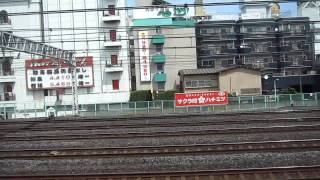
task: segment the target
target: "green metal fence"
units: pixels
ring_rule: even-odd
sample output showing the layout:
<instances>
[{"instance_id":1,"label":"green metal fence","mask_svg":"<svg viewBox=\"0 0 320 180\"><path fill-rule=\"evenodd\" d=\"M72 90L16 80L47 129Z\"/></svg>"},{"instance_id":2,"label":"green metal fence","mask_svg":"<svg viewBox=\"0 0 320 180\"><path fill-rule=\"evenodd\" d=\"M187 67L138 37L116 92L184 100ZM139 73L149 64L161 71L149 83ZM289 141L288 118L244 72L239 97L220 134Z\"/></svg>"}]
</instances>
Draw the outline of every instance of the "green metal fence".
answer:
<instances>
[{"instance_id":1,"label":"green metal fence","mask_svg":"<svg viewBox=\"0 0 320 180\"><path fill-rule=\"evenodd\" d=\"M223 105L200 106L194 107L176 107L173 100L165 101L133 102L105 104L84 104L80 105L80 116L103 116L134 115L163 114L197 113L214 112L223 112L244 111L269 109L294 106L318 106L320 103L320 93L306 93L304 94L282 94L275 96L264 95L254 96L249 96L229 97L229 105ZM30 103L17 104L13 103L9 104L0 104L0 111L3 118L20 118L43 117L47 116L46 112L49 107L43 102L28 102ZM52 106L56 111L57 116L65 116L72 115L72 109L71 102L67 103L63 102L67 105L58 105Z\"/></svg>"}]
</instances>

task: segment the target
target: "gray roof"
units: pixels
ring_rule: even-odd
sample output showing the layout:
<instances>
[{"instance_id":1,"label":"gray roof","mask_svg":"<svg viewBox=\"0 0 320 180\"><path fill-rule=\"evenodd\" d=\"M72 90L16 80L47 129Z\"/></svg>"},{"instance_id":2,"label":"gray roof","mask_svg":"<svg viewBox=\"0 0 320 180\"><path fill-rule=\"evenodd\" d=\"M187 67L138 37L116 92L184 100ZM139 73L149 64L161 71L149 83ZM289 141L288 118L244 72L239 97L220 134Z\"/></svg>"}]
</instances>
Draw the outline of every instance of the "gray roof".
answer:
<instances>
[{"instance_id":1,"label":"gray roof","mask_svg":"<svg viewBox=\"0 0 320 180\"><path fill-rule=\"evenodd\" d=\"M229 67L220 69L211 68L195 69L185 69L179 70L178 74L179 76L192 75L201 75L210 74L214 74L229 70L238 68L242 68L249 69L255 71L257 71L258 72L259 70L244 66L233 66Z\"/></svg>"}]
</instances>

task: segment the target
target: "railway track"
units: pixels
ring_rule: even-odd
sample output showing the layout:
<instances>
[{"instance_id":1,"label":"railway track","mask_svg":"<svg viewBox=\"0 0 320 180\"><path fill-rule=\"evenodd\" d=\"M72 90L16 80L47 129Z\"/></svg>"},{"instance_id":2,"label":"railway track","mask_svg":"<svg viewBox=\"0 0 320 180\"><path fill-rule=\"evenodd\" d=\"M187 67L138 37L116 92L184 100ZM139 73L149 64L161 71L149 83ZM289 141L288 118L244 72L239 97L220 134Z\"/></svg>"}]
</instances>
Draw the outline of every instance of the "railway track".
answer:
<instances>
[{"instance_id":1,"label":"railway track","mask_svg":"<svg viewBox=\"0 0 320 180\"><path fill-rule=\"evenodd\" d=\"M267 120L274 116L278 116L278 118L298 118L305 117L305 115L312 117L319 117L316 115L320 115L320 109L314 109L312 110L294 110L289 112L291 113L285 112L281 112L276 111L268 112L255 112L237 113L215 114L207 114L185 115L181 115L159 116L133 117L119 118L86 118L82 117L78 118L66 117L60 117L56 119L46 119L44 118L34 119L4 120L0 121L0 126L7 125L26 125L42 123L77 123L75 122L83 123L90 122L88 123L95 122L110 122L110 123L114 122L118 123L119 122L127 122L125 123L131 122L135 123L139 121L143 123L149 122L149 123L158 121L164 121L172 119L176 121L183 120L194 119L192 120L206 119L210 120L223 119L233 119L235 118L244 120L249 119L258 119L262 116L266 117ZM167 122L173 122L169 121Z\"/></svg>"},{"instance_id":2,"label":"railway track","mask_svg":"<svg viewBox=\"0 0 320 180\"><path fill-rule=\"evenodd\" d=\"M45 150L31 149L25 149L6 151L0 151L0 159L46 159L69 158L78 158L111 157L119 156L123 157L130 156L150 156L180 154L202 154L223 153L246 152L281 151L301 151L320 150L320 138L315 140L285 141L259 142L243 143L208 144L180 145L162 146L143 146L137 147L115 148L86 148L64 149L49 149Z\"/></svg>"},{"instance_id":3,"label":"railway track","mask_svg":"<svg viewBox=\"0 0 320 180\"><path fill-rule=\"evenodd\" d=\"M293 167L263 168L233 169L223 170L207 171L209 170L189 171L165 172L162 173L158 172L147 172L112 174L75 174L51 175L25 176L21 175L9 176L1 176L0 174L0 179L5 180L50 180L94 180L320 180L320 166L291 166Z\"/></svg>"},{"instance_id":4,"label":"railway track","mask_svg":"<svg viewBox=\"0 0 320 180\"><path fill-rule=\"evenodd\" d=\"M304 132L320 130L320 124L315 124L317 125L284 126L265 127L253 128L245 128L223 129L215 129L197 130L175 131L169 131L147 132L141 132L119 133L97 133L85 134L81 133L77 134L76 133L72 134L54 135L27 136L20 136L8 135L0 138L1 141L30 141L51 140L65 140L88 139L95 139L118 138L116 139L125 138L150 137L170 137L175 136L173 137L186 136L207 135L230 134L241 134L245 133L247 134L254 133L258 133L262 134L268 132L295 132L302 131Z\"/></svg>"},{"instance_id":5,"label":"railway track","mask_svg":"<svg viewBox=\"0 0 320 180\"><path fill-rule=\"evenodd\" d=\"M320 117L307 117L303 118L286 118L264 119L259 119L237 120L222 120L218 119L213 121L214 120L209 120L193 122L173 122L169 123L165 122L164 123L160 122L156 123L155 122L145 123L127 123L109 124L106 122L98 123L92 122L85 124L73 124L69 126L63 125L59 125L59 123L53 122L47 124L44 128L42 123L41 127L37 126L27 127L19 129L20 128L14 129L9 129L4 127L0 127L0 132L5 133L16 132L20 130L24 132L28 131L35 132L47 131L54 130L54 131L61 130L104 130L122 128L142 128L165 127L183 127L187 126L191 127L197 126L220 125L239 125L262 124L269 124L292 123L298 123L302 124L303 123L320 122Z\"/></svg>"}]
</instances>

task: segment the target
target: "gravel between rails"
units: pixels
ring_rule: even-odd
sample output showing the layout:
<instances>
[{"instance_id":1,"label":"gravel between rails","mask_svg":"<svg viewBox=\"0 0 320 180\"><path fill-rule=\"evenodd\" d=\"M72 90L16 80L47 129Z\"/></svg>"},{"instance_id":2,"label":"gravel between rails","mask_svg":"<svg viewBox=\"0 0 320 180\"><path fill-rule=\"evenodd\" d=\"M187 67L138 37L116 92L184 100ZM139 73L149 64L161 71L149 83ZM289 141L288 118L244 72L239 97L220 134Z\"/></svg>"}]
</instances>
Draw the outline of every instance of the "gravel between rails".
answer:
<instances>
[{"instance_id":1,"label":"gravel between rails","mask_svg":"<svg viewBox=\"0 0 320 180\"><path fill-rule=\"evenodd\" d=\"M269 132L259 133L259 132L248 134L226 134L204 135L194 135L175 137L147 137L127 138L119 139L115 138L97 139L75 140L50 140L28 141L0 141L0 150L27 149L47 149L54 148L52 149L63 148L84 148L89 147L93 148L106 147L123 147L146 146L178 145L204 144L225 143L255 142L264 141L296 140L319 139L320 135L320 131L316 130L315 131L301 132Z\"/></svg>"},{"instance_id":2,"label":"gravel between rails","mask_svg":"<svg viewBox=\"0 0 320 180\"><path fill-rule=\"evenodd\" d=\"M251 168L282 167L293 166L307 166L318 165L320 158L320 151L306 151L304 152L278 152L256 153L240 153L216 155L194 155L166 156L144 157L145 156L123 158L119 157L105 158L62 159L56 160L16 160L12 159L4 160L0 160L0 175L32 175L69 174L73 173L77 174L98 173L113 173L146 172L188 171L228 169Z\"/></svg>"},{"instance_id":3,"label":"gravel between rails","mask_svg":"<svg viewBox=\"0 0 320 180\"><path fill-rule=\"evenodd\" d=\"M157 132L170 132L179 131L202 130L219 129L234 128L252 128L265 127L282 126L286 126L309 125L315 125L320 124L320 119L312 122L284 122L260 123L246 124L236 124L214 125L203 125L193 126L169 127L155 127L133 128L124 128L108 129L86 130L62 130L34 131L30 131L26 130L22 132L8 133L3 137L11 136L15 136L28 137L46 135L67 135L82 134L86 134L91 135L89 134L110 133L132 133L137 132L135 133L150 132L148 133Z\"/></svg>"}]
</instances>

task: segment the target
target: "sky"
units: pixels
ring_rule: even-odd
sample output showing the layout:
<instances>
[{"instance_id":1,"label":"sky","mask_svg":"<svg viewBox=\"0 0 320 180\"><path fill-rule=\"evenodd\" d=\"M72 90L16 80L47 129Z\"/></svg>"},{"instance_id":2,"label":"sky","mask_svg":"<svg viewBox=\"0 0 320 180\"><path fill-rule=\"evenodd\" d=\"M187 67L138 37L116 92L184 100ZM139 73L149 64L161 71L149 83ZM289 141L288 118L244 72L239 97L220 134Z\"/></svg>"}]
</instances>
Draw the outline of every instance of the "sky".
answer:
<instances>
[{"instance_id":1,"label":"sky","mask_svg":"<svg viewBox=\"0 0 320 180\"><path fill-rule=\"evenodd\" d=\"M227 6L216 6L206 7L206 12L211 13L240 13L239 6L233 6L229 5ZM296 16L297 14L297 7L296 3L280 3L282 13L283 12L287 12L288 10L291 14L291 16ZM194 0L166 0L169 2L173 4L179 4L190 3L194 3ZM204 0L204 3L225 2L234 2L237 0ZM134 0L127 0L128 2L128 6L134 6Z\"/></svg>"}]
</instances>

